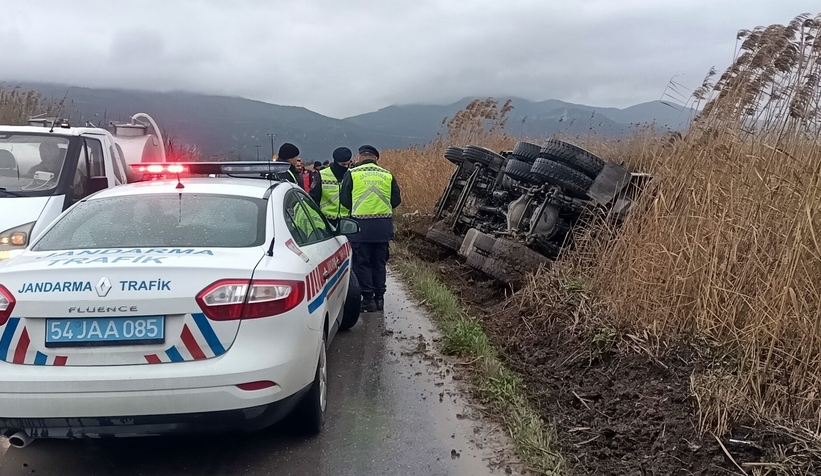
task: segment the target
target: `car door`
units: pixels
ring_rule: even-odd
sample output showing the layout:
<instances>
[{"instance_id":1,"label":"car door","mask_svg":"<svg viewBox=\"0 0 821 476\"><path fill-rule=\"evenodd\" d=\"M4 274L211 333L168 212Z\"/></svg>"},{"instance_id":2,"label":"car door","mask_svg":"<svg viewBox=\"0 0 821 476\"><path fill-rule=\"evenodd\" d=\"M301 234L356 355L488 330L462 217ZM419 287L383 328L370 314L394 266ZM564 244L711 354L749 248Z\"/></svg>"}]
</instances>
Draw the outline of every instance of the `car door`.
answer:
<instances>
[{"instance_id":1,"label":"car door","mask_svg":"<svg viewBox=\"0 0 821 476\"><path fill-rule=\"evenodd\" d=\"M339 279L335 276L336 263L335 252L336 252L334 236L328 224L315 208L309 205L313 202L304 192L294 189L286 194L283 202L285 221L294 240L300 249L308 256L312 269L306 278L306 291L309 313L327 312L331 319L337 319L341 306L336 305L334 298L338 292L334 287L334 282Z\"/></svg>"}]
</instances>

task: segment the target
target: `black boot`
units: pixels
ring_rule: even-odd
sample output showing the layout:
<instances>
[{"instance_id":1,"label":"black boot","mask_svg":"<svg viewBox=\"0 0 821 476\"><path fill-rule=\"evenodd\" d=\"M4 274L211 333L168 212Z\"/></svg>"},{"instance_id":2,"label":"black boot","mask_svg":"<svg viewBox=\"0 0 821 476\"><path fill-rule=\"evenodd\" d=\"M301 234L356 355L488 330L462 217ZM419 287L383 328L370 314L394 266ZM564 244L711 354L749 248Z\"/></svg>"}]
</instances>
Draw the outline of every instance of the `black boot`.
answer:
<instances>
[{"instance_id":1,"label":"black boot","mask_svg":"<svg viewBox=\"0 0 821 476\"><path fill-rule=\"evenodd\" d=\"M361 303L361 312L365 312L367 313L374 312L378 309L374 299L372 295L363 295Z\"/></svg>"},{"instance_id":2,"label":"black boot","mask_svg":"<svg viewBox=\"0 0 821 476\"><path fill-rule=\"evenodd\" d=\"M374 297L376 309L378 311L383 311L384 309L384 298L382 295L378 295Z\"/></svg>"}]
</instances>

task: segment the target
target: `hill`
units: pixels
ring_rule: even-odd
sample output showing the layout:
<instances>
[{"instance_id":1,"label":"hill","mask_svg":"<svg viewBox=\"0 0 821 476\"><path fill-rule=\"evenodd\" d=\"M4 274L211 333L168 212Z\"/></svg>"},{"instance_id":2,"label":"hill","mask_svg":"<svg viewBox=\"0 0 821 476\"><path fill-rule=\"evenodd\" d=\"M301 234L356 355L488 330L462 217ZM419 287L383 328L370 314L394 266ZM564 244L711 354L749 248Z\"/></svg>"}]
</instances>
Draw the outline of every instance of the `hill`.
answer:
<instances>
[{"instance_id":1,"label":"hill","mask_svg":"<svg viewBox=\"0 0 821 476\"><path fill-rule=\"evenodd\" d=\"M136 112L145 112L155 118L165 135L186 145L196 145L204 157L220 155L250 160L269 157L271 153L269 134L276 134L275 148L286 141L298 144L305 160L327 160L337 146L346 146L354 150L363 143L370 143L380 148L402 148L431 141L444 131L444 121L466 106L473 98L465 98L450 105L394 105L369 113L343 119L330 118L301 107L283 106L237 97L218 96L181 92L166 93L110 89L97 89L42 83L21 83L22 88L35 90L54 100L68 99L65 115L72 123L83 124L86 120L102 126L113 120L126 121ZM519 98L510 98L514 107L507 123L509 132L533 138L547 137L559 133L572 136L594 134L611 137L625 136L634 125L654 122L661 128L683 130L694 111L680 109L658 101L640 104L623 109L601 108L555 100L534 102Z\"/></svg>"}]
</instances>

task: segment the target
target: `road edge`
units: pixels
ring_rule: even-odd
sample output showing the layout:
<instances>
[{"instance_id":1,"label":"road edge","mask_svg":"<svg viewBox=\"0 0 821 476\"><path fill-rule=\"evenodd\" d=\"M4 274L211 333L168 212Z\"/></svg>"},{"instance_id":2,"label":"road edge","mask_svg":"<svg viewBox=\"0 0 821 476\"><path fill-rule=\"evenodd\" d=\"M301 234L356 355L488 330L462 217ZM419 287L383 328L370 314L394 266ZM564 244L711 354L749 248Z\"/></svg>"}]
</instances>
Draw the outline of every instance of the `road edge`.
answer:
<instances>
[{"instance_id":1,"label":"road edge","mask_svg":"<svg viewBox=\"0 0 821 476\"><path fill-rule=\"evenodd\" d=\"M563 475L569 472L567 460L555 449L556 432L554 425L541 419L538 412L531 406L524 391L521 377L503 364L496 349L485 333L479 320L468 313L454 292L438 278L431 265L416 258L400 243L393 242L392 247L392 267L419 303L429 311L433 321L442 336L440 347L443 354L463 359L465 365L476 377L471 386L475 395L488 405L494 416L502 422L514 443L516 452L521 459L537 473L547 475Z\"/></svg>"}]
</instances>

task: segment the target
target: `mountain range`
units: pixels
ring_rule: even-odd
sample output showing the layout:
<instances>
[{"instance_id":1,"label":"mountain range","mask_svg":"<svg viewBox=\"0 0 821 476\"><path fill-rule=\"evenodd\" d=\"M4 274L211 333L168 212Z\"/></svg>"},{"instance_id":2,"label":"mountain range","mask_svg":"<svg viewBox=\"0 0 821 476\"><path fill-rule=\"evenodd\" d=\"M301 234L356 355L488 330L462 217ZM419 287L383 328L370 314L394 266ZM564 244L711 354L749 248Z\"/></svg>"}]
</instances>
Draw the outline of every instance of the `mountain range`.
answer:
<instances>
[{"instance_id":1,"label":"mountain range","mask_svg":"<svg viewBox=\"0 0 821 476\"><path fill-rule=\"evenodd\" d=\"M276 134L274 148L287 141L298 145L305 160L327 160L337 146L346 146L354 150L363 143L369 143L381 149L405 148L411 145L428 143L444 131L444 120L451 117L476 98L465 98L450 105L394 105L372 112L342 119L327 117L302 107L278 105L237 97L207 95L183 92L159 92L107 89L96 89L45 83L13 83L26 90L36 90L47 98L57 101L66 98L66 107L61 115L74 124L82 125L88 121L104 127L110 121L128 121L131 115L140 112L148 113L156 120L164 135L179 143L196 146L204 157L221 156L250 160L269 157L271 153L271 134ZM608 137L622 137L637 125L654 123L659 130L684 130L696 111L658 101L647 102L623 109L594 107L555 100L535 102L519 98L499 97L500 104L510 98L514 109L508 114L507 131L513 134L536 139L543 138L559 133L570 136L596 134Z\"/></svg>"}]
</instances>

